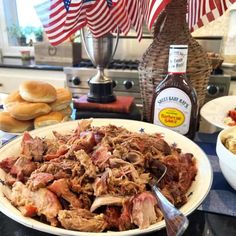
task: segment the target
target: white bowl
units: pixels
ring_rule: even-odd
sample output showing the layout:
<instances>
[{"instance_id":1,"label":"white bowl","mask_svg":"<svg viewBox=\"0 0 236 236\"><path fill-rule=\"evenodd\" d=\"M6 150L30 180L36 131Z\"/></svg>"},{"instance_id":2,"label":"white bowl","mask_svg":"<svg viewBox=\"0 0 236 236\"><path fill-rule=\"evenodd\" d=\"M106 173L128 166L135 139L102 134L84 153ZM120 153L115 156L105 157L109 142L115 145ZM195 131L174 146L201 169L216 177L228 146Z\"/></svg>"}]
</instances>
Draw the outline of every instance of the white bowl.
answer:
<instances>
[{"instance_id":1,"label":"white bowl","mask_svg":"<svg viewBox=\"0 0 236 236\"><path fill-rule=\"evenodd\" d=\"M236 137L236 127L233 127L222 130L219 134L217 140L216 148L216 152L219 159L219 162L221 170L225 178L230 185L235 191L236 189L236 154L235 154L225 147L223 143L222 144L222 140L229 135L232 135Z\"/></svg>"}]
</instances>

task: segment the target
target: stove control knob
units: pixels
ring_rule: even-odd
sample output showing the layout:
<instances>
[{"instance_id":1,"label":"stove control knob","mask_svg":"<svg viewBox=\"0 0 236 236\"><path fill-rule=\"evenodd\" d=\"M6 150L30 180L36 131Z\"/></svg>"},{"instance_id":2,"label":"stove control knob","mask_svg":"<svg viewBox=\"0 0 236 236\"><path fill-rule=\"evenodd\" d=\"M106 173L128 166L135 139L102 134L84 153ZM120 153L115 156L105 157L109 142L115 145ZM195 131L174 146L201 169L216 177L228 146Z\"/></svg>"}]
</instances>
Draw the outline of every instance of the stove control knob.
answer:
<instances>
[{"instance_id":1,"label":"stove control knob","mask_svg":"<svg viewBox=\"0 0 236 236\"><path fill-rule=\"evenodd\" d=\"M79 77L76 76L72 78L72 82L74 85L78 85L82 82L81 81Z\"/></svg>"},{"instance_id":2,"label":"stove control knob","mask_svg":"<svg viewBox=\"0 0 236 236\"><path fill-rule=\"evenodd\" d=\"M123 82L123 84L126 89L131 89L133 87L134 83L131 81L127 80Z\"/></svg>"},{"instance_id":3,"label":"stove control knob","mask_svg":"<svg viewBox=\"0 0 236 236\"><path fill-rule=\"evenodd\" d=\"M116 87L117 83L116 81L112 80L112 84L113 88Z\"/></svg>"},{"instance_id":4,"label":"stove control knob","mask_svg":"<svg viewBox=\"0 0 236 236\"><path fill-rule=\"evenodd\" d=\"M218 94L219 92L219 86L218 85L214 85L212 84L207 86L207 91L210 96L213 96Z\"/></svg>"}]
</instances>

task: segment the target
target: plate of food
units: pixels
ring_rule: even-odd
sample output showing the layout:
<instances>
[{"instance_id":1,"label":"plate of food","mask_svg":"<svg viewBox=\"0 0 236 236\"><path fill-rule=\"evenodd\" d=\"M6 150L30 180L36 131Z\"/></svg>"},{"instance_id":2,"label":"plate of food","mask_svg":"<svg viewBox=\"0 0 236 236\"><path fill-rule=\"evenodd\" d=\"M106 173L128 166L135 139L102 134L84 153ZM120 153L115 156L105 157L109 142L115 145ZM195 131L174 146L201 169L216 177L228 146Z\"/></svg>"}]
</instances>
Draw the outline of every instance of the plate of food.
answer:
<instances>
[{"instance_id":1,"label":"plate of food","mask_svg":"<svg viewBox=\"0 0 236 236\"><path fill-rule=\"evenodd\" d=\"M151 124L139 121L116 119L86 119L78 121L71 121L42 128L27 132L4 146L0 150L0 211L17 222L37 230L57 235L75 235L79 236L100 235L116 236L145 234L165 227L163 216L151 191L149 185L151 174L148 169L153 165L155 159L167 166L167 173L158 184L160 190L183 214L188 215L200 205L209 192L212 182L212 168L206 155L199 146L187 138L173 131Z\"/></svg>"},{"instance_id":2,"label":"plate of food","mask_svg":"<svg viewBox=\"0 0 236 236\"><path fill-rule=\"evenodd\" d=\"M231 126L236 126L236 96L224 96L212 100L203 105L203 106L200 111L201 116L207 121L211 124L221 129L223 129L227 128Z\"/></svg>"}]
</instances>

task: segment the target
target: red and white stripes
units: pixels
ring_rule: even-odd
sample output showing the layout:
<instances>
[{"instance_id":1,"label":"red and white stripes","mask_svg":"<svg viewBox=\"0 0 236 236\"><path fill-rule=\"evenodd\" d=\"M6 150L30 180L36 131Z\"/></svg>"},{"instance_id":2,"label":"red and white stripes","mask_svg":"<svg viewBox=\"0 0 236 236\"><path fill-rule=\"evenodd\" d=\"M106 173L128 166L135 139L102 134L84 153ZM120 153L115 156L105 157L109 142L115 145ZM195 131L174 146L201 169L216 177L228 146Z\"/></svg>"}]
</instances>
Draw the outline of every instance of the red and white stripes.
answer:
<instances>
[{"instance_id":1,"label":"red and white stripes","mask_svg":"<svg viewBox=\"0 0 236 236\"><path fill-rule=\"evenodd\" d=\"M64 2L61 0L54 0L50 1L47 1L37 6L36 11L42 23L46 33L49 40L52 45L56 45L64 41L68 38L66 33L65 35L64 30L64 25L66 17L67 12L64 6Z\"/></svg>"},{"instance_id":2,"label":"red and white stripes","mask_svg":"<svg viewBox=\"0 0 236 236\"><path fill-rule=\"evenodd\" d=\"M44 0L44 2L36 7L37 13L41 20L48 38L52 45L57 45L63 42L78 30L87 25L95 37L101 37L110 32L115 32L118 27L119 31L125 35L129 32L132 26L137 33L137 37L140 41L142 37L142 28L145 21L150 30L159 15L172 0ZM233 4L236 0L188 0L188 9L187 20L191 31L192 31L214 20L225 12L231 4Z\"/></svg>"},{"instance_id":3,"label":"red and white stripes","mask_svg":"<svg viewBox=\"0 0 236 236\"><path fill-rule=\"evenodd\" d=\"M128 15L131 21L131 24L134 29L137 33L137 37L140 41L143 33L142 30L144 18L143 14L141 8L142 10L142 2L146 2L147 1L137 0L129 1L131 0L126 0L126 4Z\"/></svg>"},{"instance_id":4,"label":"red and white stripes","mask_svg":"<svg viewBox=\"0 0 236 236\"><path fill-rule=\"evenodd\" d=\"M171 0L149 0L148 12L147 19L147 25L149 29L149 31L152 27L152 26L160 13L164 10L166 6Z\"/></svg>"},{"instance_id":5,"label":"red and white stripes","mask_svg":"<svg viewBox=\"0 0 236 236\"><path fill-rule=\"evenodd\" d=\"M112 15L106 0L96 0L95 4L89 9L87 10L86 15L87 21L87 25L92 33L95 37L100 37L112 31L115 27L116 26L114 21L111 21L112 17Z\"/></svg>"},{"instance_id":6,"label":"red and white stripes","mask_svg":"<svg viewBox=\"0 0 236 236\"><path fill-rule=\"evenodd\" d=\"M189 27L190 30L193 31L201 27L214 20L220 16L228 9L230 5L236 2L236 0L189 0L188 7L188 12L187 19Z\"/></svg>"}]
</instances>

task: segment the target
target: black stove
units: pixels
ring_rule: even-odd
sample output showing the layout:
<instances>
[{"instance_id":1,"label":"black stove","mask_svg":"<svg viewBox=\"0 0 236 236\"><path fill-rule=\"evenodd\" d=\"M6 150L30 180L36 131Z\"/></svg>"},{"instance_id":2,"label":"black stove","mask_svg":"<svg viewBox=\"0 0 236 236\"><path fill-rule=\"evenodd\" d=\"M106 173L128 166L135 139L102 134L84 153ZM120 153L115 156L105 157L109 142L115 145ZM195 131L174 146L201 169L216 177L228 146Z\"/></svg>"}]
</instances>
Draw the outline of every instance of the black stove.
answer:
<instances>
[{"instance_id":1,"label":"black stove","mask_svg":"<svg viewBox=\"0 0 236 236\"><path fill-rule=\"evenodd\" d=\"M142 106L139 83L139 79L138 70L139 60L113 60L104 70L105 75L113 80L113 87L114 93L118 96L125 96L127 95L135 97L135 102L138 106ZM83 59L79 64L74 67L65 67L64 71L66 74L67 80L67 85L70 89L74 98L77 98L88 93L89 89L88 83L89 79L97 73L97 70L89 59Z\"/></svg>"},{"instance_id":2,"label":"black stove","mask_svg":"<svg viewBox=\"0 0 236 236\"><path fill-rule=\"evenodd\" d=\"M139 61L137 60L114 60L108 65L108 69L114 69L131 70L138 70Z\"/></svg>"},{"instance_id":3,"label":"black stove","mask_svg":"<svg viewBox=\"0 0 236 236\"><path fill-rule=\"evenodd\" d=\"M113 90L116 95L125 96L132 96L135 98L135 102L138 106L142 107L142 103L140 91L139 80L138 68L139 62L138 60L113 60L104 71L105 75L113 80ZM74 67L65 67L64 71L66 74L67 80L67 85L70 89L74 98L77 98L88 93L89 89L88 80L97 73L97 70L89 59L84 59ZM225 75L222 70L214 70L209 78L209 82L206 93L206 98L205 102L221 96L225 96L229 94L229 89L231 76Z\"/></svg>"}]
</instances>

